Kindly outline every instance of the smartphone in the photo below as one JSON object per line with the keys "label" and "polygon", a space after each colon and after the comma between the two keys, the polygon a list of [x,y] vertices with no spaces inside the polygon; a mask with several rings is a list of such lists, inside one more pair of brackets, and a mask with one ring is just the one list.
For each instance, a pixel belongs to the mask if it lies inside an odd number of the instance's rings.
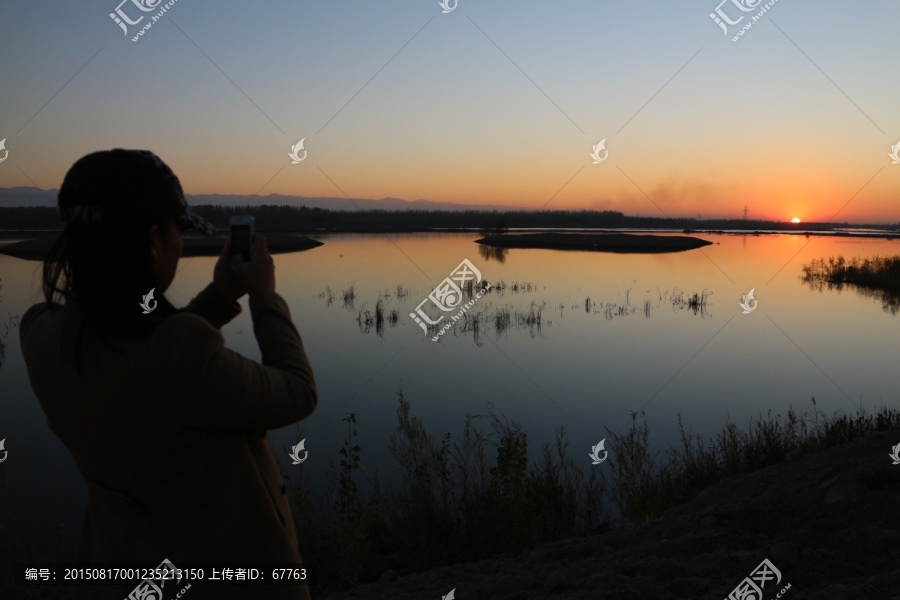
{"label": "smartphone", "polygon": [[254,217],[251,215],[230,216],[231,246],[231,255],[241,254],[243,258],[244,262],[251,262],[251,256],[252,242],[254,235]]}

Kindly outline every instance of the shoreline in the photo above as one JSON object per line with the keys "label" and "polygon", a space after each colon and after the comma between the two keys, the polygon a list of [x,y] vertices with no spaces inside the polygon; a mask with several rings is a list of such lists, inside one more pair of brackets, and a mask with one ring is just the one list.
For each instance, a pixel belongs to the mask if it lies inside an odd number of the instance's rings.
{"label": "shoreline", "polygon": [[[42,260],[57,237],[58,232],[46,232],[42,235],[27,237],[22,232],[6,237],[2,234],[14,232],[0,232],[0,239],[22,240],[6,244],[0,244],[0,253],[26,260]],[[322,246],[323,242],[298,234],[278,232],[259,232],[265,236],[268,250],[272,255],[306,250]],[[183,235],[184,248],[182,253],[182,257],[217,257],[221,253],[224,243],[228,238],[228,233],[208,236]]]}
{"label": "shoreline", "polygon": [[[637,228],[597,229],[532,228],[510,229],[508,233],[498,236],[484,236],[474,229],[445,228],[441,229],[426,228],[413,230],[405,229],[399,230],[370,229],[365,231],[335,229],[257,230],[266,237],[271,254],[279,254],[307,250],[325,244],[308,236],[354,235],[439,234],[471,234],[479,237],[474,242],[497,248],[534,248],[641,253],[676,252],[702,247],[715,242],[685,236],[689,234],[751,236],[778,235],[830,237],[891,240],[900,239],[900,233],[891,231],[801,230],[803,231],[691,229],[682,230]],[[0,253],[27,260],[41,260],[61,230],[26,230],[0,230]],[[224,241],[228,236],[227,230],[220,230],[213,236],[184,235],[185,246],[183,257],[218,256]],[[617,235],[621,243],[612,243]]]}
{"label": "shoreline", "polygon": [[[529,228],[509,228],[507,234],[556,233],[595,233],[676,234],[735,235],[788,235],[890,239],[900,239],[900,231],[893,230],[851,229],[833,229],[821,230],[807,229],[797,230],[745,229],[724,229],[623,228]],[[297,235],[308,236],[353,234],[450,233],[454,234],[469,233],[485,237],[477,228],[410,228],[330,229],[284,229],[272,230],[256,229],[262,235]],[[57,235],[62,229],[0,229],[0,241],[14,239],[31,239]],[[228,236],[227,229],[219,229],[214,237]]]}

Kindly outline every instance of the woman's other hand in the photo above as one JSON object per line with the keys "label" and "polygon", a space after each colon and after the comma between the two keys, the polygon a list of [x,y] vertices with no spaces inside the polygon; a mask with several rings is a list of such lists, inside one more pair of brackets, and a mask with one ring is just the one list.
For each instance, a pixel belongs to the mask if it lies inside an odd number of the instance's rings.
{"label": "woman's other hand", "polygon": [[231,256],[231,248],[230,239],[226,242],[215,266],[213,282],[219,291],[228,298],[236,301],[245,294],[263,290],[275,291],[274,261],[268,251],[265,238],[260,235],[255,234],[252,245],[252,259],[250,263],[245,263],[240,255]]}
{"label": "woman's other hand", "polygon": [[265,238],[257,234],[253,238],[252,251],[252,259],[250,263],[244,263],[240,255],[231,256],[231,265],[238,283],[246,293],[251,294],[258,291],[275,291],[275,271],[274,262],[268,250]]}
{"label": "woman's other hand", "polygon": [[230,299],[236,301],[247,292],[246,288],[240,283],[232,266],[231,247],[230,240],[227,240],[214,268],[214,272],[213,283],[221,293]]}

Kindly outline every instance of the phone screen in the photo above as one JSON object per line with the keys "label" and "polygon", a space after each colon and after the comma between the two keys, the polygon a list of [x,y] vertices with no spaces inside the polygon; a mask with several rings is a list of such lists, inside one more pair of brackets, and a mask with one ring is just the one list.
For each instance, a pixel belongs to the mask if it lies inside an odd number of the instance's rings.
{"label": "phone screen", "polygon": [[244,262],[250,262],[251,258],[251,225],[231,225],[231,255],[241,254],[243,258]]}

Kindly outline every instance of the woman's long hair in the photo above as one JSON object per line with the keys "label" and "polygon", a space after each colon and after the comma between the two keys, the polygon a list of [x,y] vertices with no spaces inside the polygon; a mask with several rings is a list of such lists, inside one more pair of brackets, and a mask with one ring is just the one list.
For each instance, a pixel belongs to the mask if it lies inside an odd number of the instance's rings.
{"label": "woman's long hair", "polygon": [[158,305],[151,314],[143,314],[140,304],[144,296],[157,286],[151,252],[151,226],[155,224],[165,239],[175,218],[161,215],[175,193],[167,173],[161,173],[158,165],[135,151],[111,150],[88,155],[76,162],[67,174],[59,192],[58,205],[67,225],[51,248],[43,263],[43,289],[46,302],[53,309],[72,302],[83,316],[78,325],[74,348],[74,361],[79,374],[83,374],[81,349],[86,334],[114,349],[113,338],[141,339],[150,334],[161,321],[178,311],[159,291],[153,293]]}

